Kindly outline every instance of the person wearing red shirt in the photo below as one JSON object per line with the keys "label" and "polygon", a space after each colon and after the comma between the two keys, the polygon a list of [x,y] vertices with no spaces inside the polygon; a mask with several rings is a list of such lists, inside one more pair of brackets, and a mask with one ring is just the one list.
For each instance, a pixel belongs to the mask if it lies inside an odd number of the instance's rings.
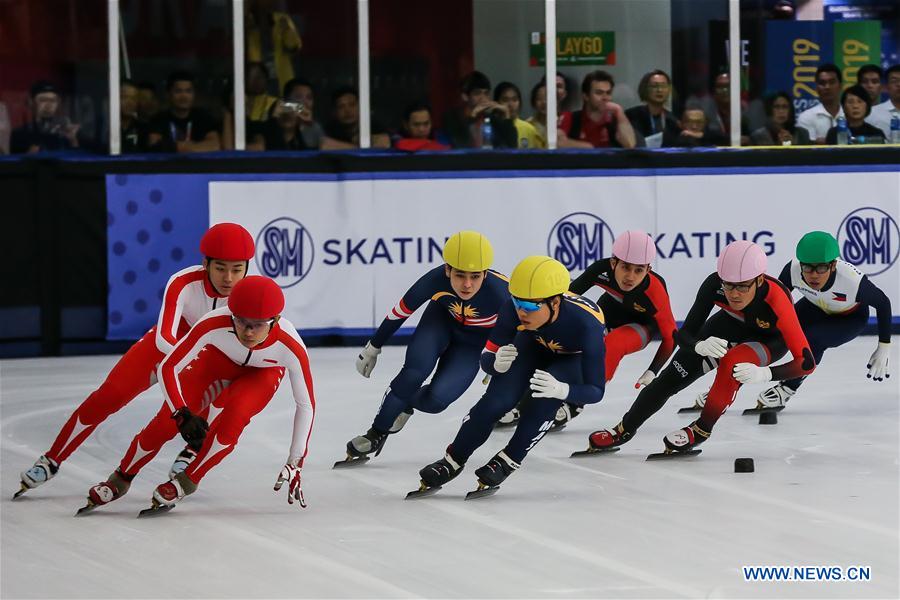
{"label": "person wearing red shirt", "polygon": [[[636,144],[635,134],[622,106],[612,101],[612,93],[615,85],[613,77],[605,71],[597,70],[587,74],[582,83],[583,109],[578,111],[561,113],[558,127],[563,130],[569,139],[568,147],[611,147],[634,148]],[[574,141],[582,141],[575,145]]]}

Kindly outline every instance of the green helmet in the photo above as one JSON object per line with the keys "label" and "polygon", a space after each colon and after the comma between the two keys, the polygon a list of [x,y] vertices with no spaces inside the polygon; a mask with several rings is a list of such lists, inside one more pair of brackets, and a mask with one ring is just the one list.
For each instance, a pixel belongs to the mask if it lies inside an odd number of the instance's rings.
{"label": "green helmet", "polygon": [[804,235],[797,244],[796,251],[796,257],[802,263],[812,264],[827,263],[831,262],[839,257],[839,245],[837,240],[829,233],[822,231],[813,231]]}

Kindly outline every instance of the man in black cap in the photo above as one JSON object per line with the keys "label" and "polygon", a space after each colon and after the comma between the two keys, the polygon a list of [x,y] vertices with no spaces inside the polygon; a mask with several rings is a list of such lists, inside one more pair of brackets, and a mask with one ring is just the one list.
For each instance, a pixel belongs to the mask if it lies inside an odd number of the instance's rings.
{"label": "man in black cap", "polygon": [[55,86],[47,81],[39,81],[32,85],[30,92],[30,105],[33,121],[13,130],[10,142],[10,153],[15,154],[78,149],[81,145],[78,135],[80,125],[73,123],[66,117],[59,114],[60,96]]}

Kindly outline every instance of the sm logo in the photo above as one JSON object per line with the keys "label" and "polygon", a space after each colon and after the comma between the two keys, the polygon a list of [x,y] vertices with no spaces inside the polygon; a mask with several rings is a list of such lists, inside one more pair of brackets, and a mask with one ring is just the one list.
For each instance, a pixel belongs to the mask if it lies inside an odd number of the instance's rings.
{"label": "sm logo", "polygon": [[288,288],[300,282],[308,273],[313,264],[314,252],[313,241],[307,229],[296,220],[286,217],[280,217],[265,225],[261,230],[256,241],[256,264],[262,274],[273,279],[283,288]]}
{"label": "sm logo", "polygon": [[583,212],[578,212],[567,215],[561,219],[553,226],[548,239],[547,249],[548,255],[562,263],[571,271],[581,271],[593,262],[610,254],[614,237],[612,230],[604,220],[594,214]]}
{"label": "sm logo", "polygon": [[860,269],[864,273],[870,276],[879,274],[889,269],[897,259],[900,252],[900,229],[892,216],[881,209],[870,207],[855,210],[845,217],[838,230],[837,235],[841,258]]}

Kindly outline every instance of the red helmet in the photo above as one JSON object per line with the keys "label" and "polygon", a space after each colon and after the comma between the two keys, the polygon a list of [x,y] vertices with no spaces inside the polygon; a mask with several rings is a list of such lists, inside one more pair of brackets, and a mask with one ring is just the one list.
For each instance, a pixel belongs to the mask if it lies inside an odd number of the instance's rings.
{"label": "red helmet", "polygon": [[220,260],[235,261],[248,261],[254,256],[255,248],[253,238],[246,229],[236,223],[220,223],[210,227],[200,240],[200,250],[203,256]]}
{"label": "red helmet", "polygon": [[271,278],[255,275],[245,277],[237,283],[228,298],[228,307],[234,315],[249,319],[260,320],[272,319],[281,313],[285,305],[284,295],[280,287]]}

